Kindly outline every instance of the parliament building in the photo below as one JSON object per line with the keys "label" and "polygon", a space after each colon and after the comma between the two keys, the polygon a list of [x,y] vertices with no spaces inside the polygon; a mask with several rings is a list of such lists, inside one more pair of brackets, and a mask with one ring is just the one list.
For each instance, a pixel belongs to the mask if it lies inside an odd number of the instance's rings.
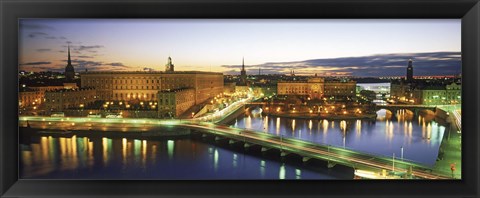
{"label": "parliament building", "polygon": [[278,95],[289,95],[310,97],[312,99],[320,99],[325,96],[326,97],[354,97],[356,94],[356,82],[351,80],[335,81],[325,81],[325,79],[316,76],[312,77],[305,81],[286,81],[278,82],[277,87],[277,91]]}

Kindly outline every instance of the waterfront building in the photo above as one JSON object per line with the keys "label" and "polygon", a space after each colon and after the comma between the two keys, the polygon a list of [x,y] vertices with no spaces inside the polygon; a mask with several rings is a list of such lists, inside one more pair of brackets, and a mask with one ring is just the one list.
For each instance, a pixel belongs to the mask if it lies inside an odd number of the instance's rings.
{"label": "waterfront building", "polygon": [[195,104],[194,96],[195,94],[195,89],[191,88],[179,88],[181,89],[164,90],[158,92],[158,115],[160,118],[173,117],[178,117]]}
{"label": "waterfront building", "polygon": [[63,89],[76,89],[78,88],[76,84],[77,83],[63,83],[63,86],[44,86],[24,87],[20,88],[19,93],[19,106],[20,108],[31,107],[35,106],[36,107],[42,105],[45,100],[45,92]]}
{"label": "waterfront building", "polygon": [[451,84],[446,85],[446,102],[450,104],[461,104],[461,91],[462,93],[461,83],[452,82]]}
{"label": "waterfront building", "polygon": [[36,106],[41,105],[44,101],[44,92],[30,88],[23,88],[25,89],[20,89],[19,96],[19,107],[22,108]]}
{"label": "waterfront building", "polygon": [[45,109],[48,114],[52,112],[59,111],[63,111],[64,109],[75,108],[82,108],[90,104],[94,103],[97,99],[97,94],[95,89],[91,88],[82,88],[78,89],[63,89],[47,91],[45,93]]}
{"label": "waterfront building", "polygon": [[277,91],[278,95],[286,95],[307,96],[313,99],[319,99],[324,96],[329,97],[351,97],[355,96],[356,85],[356,81],[346,80],[337,80],[325,81],[325,79],[316,76],[306,79],[308,80],[296,81],[281,81],[277,83]]}
{"label": "waterfront building", "polygon": [[324,95],[328,97],[352,97],[356,96],[356,82],[352,80],[347,80],[343,79],[345,80],[330,81],[326,81],[324,91],[325,91]]}
{"label": "waterfront building", "polygon": [[411,98],[411,102],[415,104],[428,105],[442,105],[461,104],[461,85],[453,82],[444,86],[432,86],[420,87],[414,90]]}
{"label": "waterfront building", "polygon": [[392,81],[390,88],[390,94],[392,99],[397,102],[404,103],[426,105],[438,105],[461,104],[461,86],[460,81],[455,83],[455,78],[449,79],[445,77],[442,79],[413,79],[413,71],[412,60],[409,60],[407,68],[407,73],[405,79],[406,80]]}
{"label": "waterfront building", "polygon": [[130,71],[128,72],[87,72],[81,74],[81,87],[92,87],[96,89],[100,100],[109,101],[127,101],[131,102],[146,101],[157,101],[157,92],[164,90],[171,90],[183,88],[193,88],[195,92],[194,98],[195,104],[201,103],[223,92],[223,73],[191,71],[161,72]]}
{"label": "waterfront building", "polygon": [[411,86],[407,84],[402,81],[398,82],[392,82],[390,88],[390,95],[392,99],[399,101],[407,101],[406,97],[407,98],[410,97],[411,90]]}

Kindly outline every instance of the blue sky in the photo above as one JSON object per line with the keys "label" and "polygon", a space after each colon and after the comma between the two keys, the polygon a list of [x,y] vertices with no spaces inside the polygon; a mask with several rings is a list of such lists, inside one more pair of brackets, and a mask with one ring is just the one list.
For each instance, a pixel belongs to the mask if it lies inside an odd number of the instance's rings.
{"label": "blue sky", "polygon": [[[20,69],[29,71],[62,70],[66,63],[66,47],[68,43],[71,47],[74,67],[78,70],[140,70],[150,68],[162,71],[169,55],[172,57],[177,70],[220,71],[226,73],[237,73],[243,56],[249,72],[258,72],[258,67],[265,67],[264,71],[270,73],[287,73],[293,68],[298,73],[318,73],[328,75],[340,74],[355,75],[397,75],[401,70],[393,66],[403,66],[410,57],[423,68],[422,72],[428,74],[431,67],[432,73],[444,75],[460,73],[461,25],[460,19],[400,20],[325,20],[320,19],[302,20],[270,20],[246,19],[238,20],[226,19],[222,20],[192,19],[24,19],[20,21],[20,48],[19,57]],[[383,71],[368,73],[357,68],[375,68]],[[387,57],[406,60],[390,61]]]}

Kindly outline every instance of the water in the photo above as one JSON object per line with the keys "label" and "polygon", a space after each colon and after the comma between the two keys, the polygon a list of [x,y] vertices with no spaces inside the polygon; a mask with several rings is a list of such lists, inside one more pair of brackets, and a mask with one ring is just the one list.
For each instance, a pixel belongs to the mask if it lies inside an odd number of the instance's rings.
{"label": "water", "polygon": [[292,179],[353,179],[353,172],[343,171],[335,172],[336,168],[328,170],[325,165],[321,168],[299,163],[284,162],[266,157],[252,155],[242,149],[232,149],[209,143],[204,140],[190,139],[162,140],[143,140],[119,138],[112,138],[64,137],[56,137],[41,135],[32,138],[33,142],[21,144],[20,155],[20,178],[27,179],[153,179],[157,180],[170,179]]}
{"label": "water", "polygon": [[343,120],[338,121],[313,119],[296,119],[267,116],[256,117],[245,115],[241,116],[231,125],[235,127],[251,129],[256,131],[296,138],[312,142],[340,147],[377,155],[392,157],[394,152],[397,158],[401,158],[401,147],[403,147],[403,158],[410,160],[429,166],[433,166],[437,158],[440,145],[445,131],[445,127],[440,125],[430,116],[418,116],[413,119],[413,115],[400,111],[397,117],[381,120],[372,121],[360,120]]}

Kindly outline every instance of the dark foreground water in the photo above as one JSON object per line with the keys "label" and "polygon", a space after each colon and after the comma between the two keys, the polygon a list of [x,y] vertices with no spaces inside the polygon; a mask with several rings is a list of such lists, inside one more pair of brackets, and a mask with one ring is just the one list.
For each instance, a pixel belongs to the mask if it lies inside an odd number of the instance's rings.
{"label": "dark foreground water", "polygon": [[205,179],[209,180],[218,179],[353,179],[353,171],[341,166],[328,169],[325,164],[315,164],[315,162],[304,164],[299,159],[285,160],[278,159],[278,154],[272,153],[264,155],[260,152],[246,151],[240,146],[219,145],[207,140],[192,139],[160,140],[145,140],[118,138],[93,138],[72,136],[68,137],[54,137],[45,135],[31,137],[32,141],[21,144],[20,155],[20,177],[26,179],[160,179]]}

